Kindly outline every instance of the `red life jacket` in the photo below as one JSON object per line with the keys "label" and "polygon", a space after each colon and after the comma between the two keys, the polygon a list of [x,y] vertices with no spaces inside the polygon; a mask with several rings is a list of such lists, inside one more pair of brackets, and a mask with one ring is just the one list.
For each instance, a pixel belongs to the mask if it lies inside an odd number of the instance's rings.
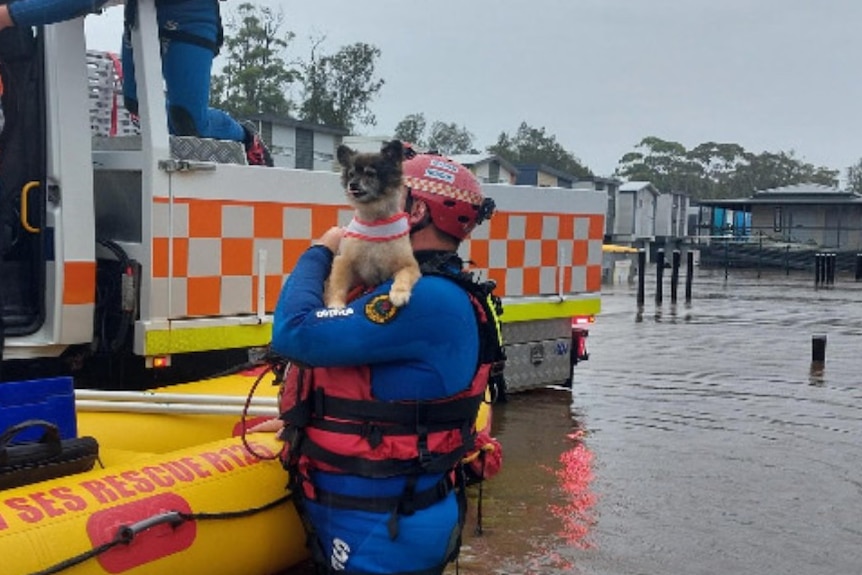
{"label": "red life jacket", "polygon": [[505,360],[496,317],[501,313],[498,299],[491,295],[493,284],[477,283],[466,276],[435,274],[455,281],[468,293],[479,328],[479,354],[476,371],[468,387],[458,394],[435,400],[382,401],[373,397],[370,366],[327,368],[310,368],[292,364],[285,375],[280,396],[280,418],[284,421],[282,463],[290,473],[291,487],[297,494],[345,507],[392,510],[390,501],[369,507],[359,498],[338,497],[315,488],[308,479],[311,469],[374,478],[407,476],[411,485],[421,474],[444,473],[444,478],[435,488],[414,494],[411,506],[417,510],[446,496],[458,479],[451,472],[476,445],[476,418],[490,380],[501,379],[502,365]]}
{"label": "red life jacket", "polygon": [[310,464],[316,469],[375,478],[431,473],[441,473],[453,469],[466,453],[473,448],[475,440],[475,421],[488,381],[490,364],[481,364],[477,370],[469,387],[456,395],[438,400],[385,402],[373,398],[371,392],[370,370],[369,366],[307,369],[293,366],[288,372],[281,398],[281,418],[286,422],[286,466]]}

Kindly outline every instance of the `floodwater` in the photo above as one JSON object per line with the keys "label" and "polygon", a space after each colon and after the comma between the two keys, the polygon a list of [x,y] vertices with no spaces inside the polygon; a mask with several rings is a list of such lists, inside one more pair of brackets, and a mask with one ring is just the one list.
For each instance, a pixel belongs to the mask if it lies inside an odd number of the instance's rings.
{"label": "floodwater", "polygon": [[[654,287],[647,281],[646,306],[638,313],[634,286],[609,286],[603,295],[603,310],[589,336],[590,360],[576,366],[573,390],[545,389],[519,394],[496,408],[494,426],[506,454],[502,473],[484,486],[481,502],[482,535],[476,535],[479,499],[473,488],[461,559],[445,573],[469,575],[684,575],[741,574],[846,575],[862,573],[862,284],[839,276],[834,287],[815,289],[813,277],[776,273],[760,277],[754,272],[697,270],[691,304],[681,301],[671,306],[667,284],[662,307],[654,303]],[[812,337],[826,335],[826,362],[812,365]]]}

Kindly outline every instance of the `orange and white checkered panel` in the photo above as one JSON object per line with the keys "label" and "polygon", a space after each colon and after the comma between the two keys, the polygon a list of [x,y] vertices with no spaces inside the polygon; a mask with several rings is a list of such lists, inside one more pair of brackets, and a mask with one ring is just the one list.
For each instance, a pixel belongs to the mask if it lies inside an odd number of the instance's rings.
{"label": "orange and white checkered panel", "polygon": [[[263,277],[264,312],[271,313],[274,309],[283,283],[304,251],[331,226],[348,224],[354,212],[346,205],[303,204],[205,199],[175,199],[171,206],[166,198],[156,198],[154,204],[153,221],[151,317],[189,317],[255,314],[259,311],[259,283]],[[509,297],[583,293],[601,290],[601,248],[604,226],[603,215],[529,212],[498,212],[487,222],[475,229],[471,238],[462,245],[461,253],[498,285],[498,293]]]}
{"label": "orange and white checkered panel", "polygon": [[[153,277],[153,310],[156,317],[176,317],[257,314],[260,277],[265,283],[264,290],[265,312],[274,310],[283,283],[302,253],[331,226],[347,224],[353,212],[345,206],[296,204],[290,205],[267,202],[244,202],[198,199],[175,200],[171,210],[165,199],[155,199],[154,225],[152,271]],[[172,234],[168,233],[170,225],[172,221]]]}
{"label": "orange and white checkered panel", "polygon": [[508,297],[550,295],[559,293],[570,294],[598,291],[601,285],[601,248],[603,236],[603,215],[498,212],[486,223],[476,228],[471,237],[462,247],[461,254],[473,262],[474,268],[487,271],[487,276],[498,284],[498,292]]}

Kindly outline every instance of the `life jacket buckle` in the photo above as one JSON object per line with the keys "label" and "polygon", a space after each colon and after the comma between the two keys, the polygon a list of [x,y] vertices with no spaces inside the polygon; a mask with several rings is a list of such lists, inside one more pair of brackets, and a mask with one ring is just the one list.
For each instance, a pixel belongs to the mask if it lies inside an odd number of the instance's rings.
{"label": "life jacket buckle", "polygon": [[365,438],[371,448],[376,449],[383,441],[383,430],[377,425],[372,423],[366,422],[362,424],[361,436]]}

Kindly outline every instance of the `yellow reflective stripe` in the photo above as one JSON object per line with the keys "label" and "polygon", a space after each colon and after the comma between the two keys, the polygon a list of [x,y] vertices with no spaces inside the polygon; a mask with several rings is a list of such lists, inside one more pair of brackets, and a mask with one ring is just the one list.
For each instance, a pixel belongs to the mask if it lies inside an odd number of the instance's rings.
{"label": "yellow reflective stripe", "polygon": [[487,308],[492,316],[492,319],[497,337],[498,344],[502,347],[504,343],[502,335],[502,323],[497,311],[493,296],[489,294],[486,298]]}
{"label": "yellow reflective stripe", "polygon": [[233,325],[198,327],[182,328],[166,330],[154,330],[146,332],[144,355],[149,356],[154,356],[215,350],[265,346],[271,342],[272,330],[272,323],[264,323],[259,325]]}
{"label": "yellow reflective stripe", "polygon": [[600,297],[555,302],[520,302],[504,301],[504,312],[500,319],[505,323],[509,323],[543,319],[554,319],[567,317],[597,315],[600,311],[601,307]]}

